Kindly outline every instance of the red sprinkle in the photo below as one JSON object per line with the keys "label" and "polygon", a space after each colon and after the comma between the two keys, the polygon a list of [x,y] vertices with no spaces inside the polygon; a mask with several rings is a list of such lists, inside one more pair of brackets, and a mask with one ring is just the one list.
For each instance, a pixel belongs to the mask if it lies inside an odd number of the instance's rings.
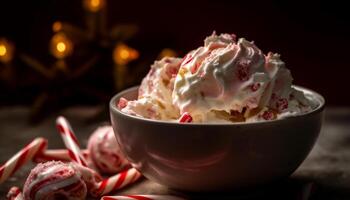
{"label": "red sprinkle", "polygon": [[186,113],[183,113],[179,120],[180,123],[188,123],[192,122],[193,118],[191,116],[188,112],[184,112]]}
{"label": "red sprinkle", "polygon": [[238,62],[238,65],[237,72],[236,72],[239,79],[239,80],[243,81],[247,81],[249,78],[249,62],[248,60],[245,60]]}
{"label": "red sprinkle", "polygon": [[122,97],[119,99],[119,101],[117,107],[120,109],[122,109],[126,107],[128,102],[128,100]]}

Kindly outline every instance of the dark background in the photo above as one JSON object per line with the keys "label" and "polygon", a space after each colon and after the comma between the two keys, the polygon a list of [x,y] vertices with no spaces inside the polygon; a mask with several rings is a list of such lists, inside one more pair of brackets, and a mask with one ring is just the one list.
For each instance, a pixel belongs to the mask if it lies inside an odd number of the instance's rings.
{"label": "dark background", "polygon": [[[295,84],[311,88],[319,92],[326,97],[327,105],[350,105],[349,85],[349,48],[350,44],[349,35],[349,13],[347,4],[339,1],[311,2],[297,1],[247,1],[243,2],[229,1],[211,1],[205,0],[197,2],[191,1],[124,1],[108,0],[108,27],[121,23],[133,23],[139,26],[139,32],[130,43],[140,50],[141,57],[147,57],[144,71],[138,73],[138,77],[142,77],[161,49],[167,47],[174,49],[182,56],[188,51],[202,45],[203,39],[215,30],[219,33],[225,32],[234,33],[239,37],[244,37],[249,40],[254,40],[258,47],[266,53],[271,51],[280,53],[287,66],[292,72]],[[52,35],[51,24],[57,20],[66,21],[81,27],[85,25],[85,14],[80,0],[62,0],[28,1],[12,0],[2,2],[0,14],[1,23],[0,30],[0,35],[14,41],[17,50],[27,53],[45,62],[52,62],[52,57],[48,51],[48,44]],[[35,97],[42,89],[41,78],[22,63],[18,62],[16,66],[17,79],[14,85],[10,86],[1,82],[1,94],[0,105],[19,104],[32,104]],[[113,65],[109,61],[95,68],[94,76],[90,76],[87,81],[94,82],[95,87],[105,91],[106,99],[112,96],[116,91],[112,88],[107,65]],[[75,95],[72,99],[79,103],[98,103],[98,101],[89,101],[89,95]]]}

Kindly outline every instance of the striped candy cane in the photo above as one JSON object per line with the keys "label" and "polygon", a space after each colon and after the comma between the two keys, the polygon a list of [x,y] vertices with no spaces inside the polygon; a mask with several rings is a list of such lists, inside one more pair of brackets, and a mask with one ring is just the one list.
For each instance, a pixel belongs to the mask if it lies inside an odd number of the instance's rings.
{"label": "striped candy cane", "polygon": [[57,118],[56,122],[56,126],[61,135],[61,136],[68,151],[69,156],[72,160],[73,161],[83,166],[88,167],[87,162],[80,150],[80,147],[77,139],[69,123],[64,117],[61,116]]}
{"label": "striped candy cane", "polygon": [[10,189],[6,197],[7,197],[8,200],[24,200],[23,194],[22,194],[21,190],[17,187],[13,186],[15,187],[10,188]]}
{"label": "striped candy cane", "polygon": [[17,153],[11,158],[2,166],[0,168],[0,183],[3,183],[9,177],[15,173],[18,169],[29,161],[33,159],[38,152],[42,152],[47,146],[47,140],[43,138],[36,138]]}
{"label": "striped candy cane", "polygon": [[121,195],[119,196],[105,196],[100,199],[102,200],[184,200],[183,198],[167,195]]}
{"label": "striped candy cane", "polygon": [[[33,161],[38,163],[42,162],[53,161],[53,160],[58,161],[68,162],[71,161],[71,157],[70,157],[67,149],[49,149],[39,153],[34,157]],[[81,152],[84,158],[87,159],[88,159],[89,154],[87,149],[83,149],[85,150],[81,150]]]}
{"label": "striped candy cane", "polygon": [[96,188],[93,192],[92,196],[102,196],[116,190],[124,187],[131,184],[138,180],[141,176],[141,175],[135,168],[131,168],[129,169],[124,171],[116,175],[110,177],[98,183],[97,184]]}
{"label": "striped candy cane", "polygon": [[193,121],[193,119],[191,115],[187,112],[186,112],[184,113],[183,113],[179,120],[180,123],[189,123]]}

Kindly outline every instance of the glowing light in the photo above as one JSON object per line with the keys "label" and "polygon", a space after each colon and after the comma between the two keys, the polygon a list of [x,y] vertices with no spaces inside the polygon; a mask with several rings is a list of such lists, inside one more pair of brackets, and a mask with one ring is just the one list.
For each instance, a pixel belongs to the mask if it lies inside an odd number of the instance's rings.
{"label": "glowing light", "polygon": [[92,12],[97,12],[103,8],[105,4],[105,0],[84,0],[83,3],[84,8],[89,11]]}
{"label": "glowing light", "polygon": [[177,55],[177,53],[173,50],[169,48],[164,48],[166,49],[163,49],[160,53],[158,57],[160,59],[166,57],[176,57]]}
{"label": "glowing light", "polygon": [[91,0],[90,2],[92,7],[99,7],[100,5],[100,0]]}
{"label": "glowing light", "polygon": [[54,32],[58,32],[62,30],[62,23],[58,21],[56,22],[52,25],[52,28]]}
{"label": "glowing light", "polygon": [[137,59],[139,56],[139,52],[136,50],[124,44],[117,44],[113,52],[113,58],[114,62],[120,65],[124,65],[132,61]]}
{"label": "glowing light", "polygon": [[66,50],[66,46],[65,43],[61,42],[59,42],[56,47],[59,52],[64,52]]}
{"label": "glowing light", "polygon": [[14,47],[12,43],[7,40],[3,38],[0,38],[0,62],[6,63],[12,60],[14,52]]}
{"label": "glowing light", "polygon": [[7,49],[5,45],[1,44],[0,47],[0,56],[5,56],[7,52]]}
{"label": "glowing light", "polygon": [[73,50],[73,44],[71,40],[63,33],[56,33],[52,38],[50,44],[50,50],[53,55],[54,56],[59,59],[65,58],[66,57],[72,54]]}
{"label": "glowing light", "polygon": [[120,58],[125,60],[129,58],[130,54],[128,50],[124,49],[123,48],[120,52]]}

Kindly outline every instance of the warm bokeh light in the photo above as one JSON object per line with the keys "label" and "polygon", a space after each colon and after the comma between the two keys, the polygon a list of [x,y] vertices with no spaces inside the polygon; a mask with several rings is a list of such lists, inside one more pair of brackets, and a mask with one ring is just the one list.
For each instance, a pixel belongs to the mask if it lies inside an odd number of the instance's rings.
{"label": "warm bokeh light", "polygon": [[158,57],[160,59],[166,57],[176,57],[177,55],[177,53],[173,50],[169,48],[164,48],[160,53]]}
{"label": "warm bokeh light", "polygon": [[139,52],[136,50],[124,44],[117,44],[113,52],[113,58],[114,62],[120,65],[124,65],[130,62],[131,61],[136,60],[139,56]]}
{"label": "warm bokeh light", "polygon": [[62,23],[60,21],[56,21],[52,26],[52,28],[54,32],[58,32],[62,30]]}
{"label": "warm bokeh light", "polygon": [[92,12],[97,12],[103,8],[105,4],[105,0],[84,0],[83,3],[84,8],[89,11]]}
{"label": "warm bokeh light", "polygon": [[8,41],[8,40],[1,38],[0,41],[0,62],[6,63],[12,60],[14,52],[14,48],[13,44]]}
{"label": "warm bokeh light", "polygon": [[5,56],[7,52],[7,49],[5,45],[1,44],[0,45],[0,56]]}
{"label": "warm bokeh light", "polygon": [[72,54],[73,48],[73,44],[71,40],[63,33],[57,33],[51,38],[50,49],[51,53],[57,58],[60,59],[64,58]]}
{"label": "warm bokeh light", "polygon": [[66,46],[64,42],[59,42],[56,46],[57,50],[60,52],[64,52],[66,50]]}

